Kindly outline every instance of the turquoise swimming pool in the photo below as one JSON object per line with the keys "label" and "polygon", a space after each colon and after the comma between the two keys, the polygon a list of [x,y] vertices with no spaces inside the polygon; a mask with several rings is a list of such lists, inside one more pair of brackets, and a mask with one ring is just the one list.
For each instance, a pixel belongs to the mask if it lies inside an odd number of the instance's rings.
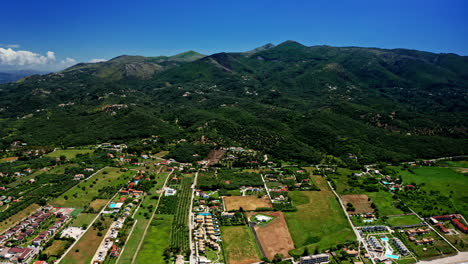
{"label": "turquoise swimming pool", "polygon": [[111,208],[115,208],[117,206],[116,203],[112,203],[108,206]]}
{"label": "turquoise swimming pool", "polygon": [[383,241],[387,241],[390,240],[386,237],[382,237],[381,240]]}
{"label": "turquoise swimming pool", "polygon": [[385,254],[386,257],[394,259],[399,259],[399,256],[390,254]]}

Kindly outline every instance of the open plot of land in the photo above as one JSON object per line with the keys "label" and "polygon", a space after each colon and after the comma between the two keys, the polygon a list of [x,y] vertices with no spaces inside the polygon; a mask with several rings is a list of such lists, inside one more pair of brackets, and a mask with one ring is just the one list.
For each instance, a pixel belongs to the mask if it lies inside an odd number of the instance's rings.
{"label": "open plot of land", "polygon": [[421,223],[421,221],[417,216],[413,215],[404,215],[400,216],[392,216],[390,217],[386,220],[389,225],[392,226],[400,226],[417,224]]}
{"label": "open plot of land", "polygon": [[60,158],[58,157],[64,156],[68,159],[72,159],[76,157],[76,155],[81,154],[93,153],[94,151],[94,149],[69,149],[61,150],[63,149],[58,149],[53,152],[47,154],[46,156],[56,158]]}
{"label": "open plot of land", "polygon": [[44,252],[47,256],[52,257],[50,256],[60,257],[65,251],[67,247],[71,245],[72,242],[68,240],[54,240],[51,246],[47,248]]}
{"label": "open plot of land", "polygon": [[247,226],[222,226],[221,229],[222,236],[224,249],[228,264],[248,264],[260,261],[260,253],[257,245],[253,235]]}
{"label": "open plot of land", "polygon": [[367,213],[371,213],[374,211],[371,206],[372,201],[369,201],[369,199],[367,195],[363,194],[359,194],[353,195],[355,194],[351,194],[349,195],[345,195],[341,196],[341,198],[344,204],[351,203],[354,207],[356,210],[352,213],[356,214]]}
{"label": "open plot of land", "polygon": [[12,162],[18,160],[18,157],[8,157],[0,159],[0,163],[3,162]]}
{"label": "open plot of land", "polygon": [[437,191],[446,196],[451,196],[451,200],[458,211],[466,217],[468,216],[468,191],[468,183],[467,176],[461,173],[455,171],[450,168],[434,167],[419,167],[413,169],[414,174],[408,171],[399,171],[405,183],[409,184],[413,182],[418,185],[425,184],[420,188],[429,191]]}
{"label": "open plot of land", "polygon": [[90,207],[94,209],[95,211],[99,211],[100,210],[106,205],[109,200],[107,199],[97,199],[93,201],[92,201],[89,206]]}
{"label": "open plot of land", "polygon": [[272,205],[267,199],[263,198],[259,198],[255,196],[225,196],[227,197],[223,197],[225,205],[227,211],[231,211],[238,210],[241,208],[246,211],[252,211],[258,208],[265,208],[267,207],[271,209]]}
{"label": "open plot of land", "polygon": [[351,241],[356,239],[351,227],[342,209],[328,185],[322,176],[313,176],[315,182],[322,191],[293,191],[288,193],[294,205],[298,208],[297,212],[286,212],[285,217],[296,248],[292,253],[302,255],[305,246],[309,247],[309,252],[313,252],[315,248],[324,249],[347,241]]}
{"label": "open plot of land", "polygon": [[90,224],[97,214],[83,213],[81,213],[74,219],[70,226],[77,227],[81,227],[85,224]]}
{"label": "open plot of land", "polygon": [[[256,225],[254,228],[261,245],[261,247],[266,257],[273,260],[274,255],[278,253],[282,254],[285,256],[289,256],[289,251],[294,249],[294,243],[288,229],[288,226],[285,220],[284,216],[282,212],[261,212],[261,214],[266,215],[274,216],[275,217],[272,221],[265,225]],[[248,213],[249,218],[257,213]]]}
{"label": "open plot of land", "polygon": [[93,177],[75,186],[57,198],[52,204],[55,206],[64,207],[68,207],[81,208],[90,203],[92,199],[100,194],[100,190],[105,187],[112,186],[116,186],[124,183],[128,180],[124,178],[126,177],[121,177],[123,173],[117,168],[105,168]]}
{"label": "open plot of land", "polygon": [[[104,236],[98,236],[98,229],[90,228],[72,249],[68,253],[63,259],[60,263],[67,264],[86,264],[90,263],[97,249],[101,242],[104,238]],[[104,226],[108,227],[102,231],[102,234],[106,234],[107,230],[109,227],[112,220],[111,218],[107,218],[104,222]]]}
{"label": "open plot of land", "polygon": [[394,206],[394,201],[391,193],[383,191],[378,191],[380,192],[370,192],[366,193],[367,196],[371,198],[371,200],[376,206],[376,207],[379,211],[380,215],[384,216],[387,215],[392,215],[403,214],[403,211],[402,211]]}
{"label": "open plot of land", "polygon": [[20,211],[14,215],[10,217],[4,221],[0,222],[0,233],[4,232],[7,229],[15,223],[19,221],[25,217],[31,214],[37,210],[40,206],[36,204],[32,204]]}
{"label": "open plot of land", "polygon": [[170,238],[171,230],[173,219],[173,215],[156,215],[151,223],[150,227],[146,236],[145,237],[141,248],[137,255],[135,263],[137,264],[156,263],[164,263],[164,251],[168,245],[168,242]]}

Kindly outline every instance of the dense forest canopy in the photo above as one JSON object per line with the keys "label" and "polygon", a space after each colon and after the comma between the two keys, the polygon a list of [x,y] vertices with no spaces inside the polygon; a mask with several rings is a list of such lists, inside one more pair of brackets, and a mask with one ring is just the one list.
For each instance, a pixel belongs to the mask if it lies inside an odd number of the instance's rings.
{"label": "dense forest canopy", "polygon": [[[14,83],[0,85],[0,135],[3,148],[17,140],[33,145],[52,145],[69,146],[99,143],[105,141],[123,141],[155,135],[167,142],[175,142],[182,139],[192,142],[205,142],[220,146],[240,145],[269,153],[279,158],[318,162],[326,154],[333,155],[351,163],[358,159],[360,163],[407,160],[415,158],[445,156],[465,154],[467,142],[468,57],[451,54],[437,54],[412,50],[318,46],[307,47],[294,41],[287,41],[277,46],[269,45],[246,53],[222,53],[206,56],[193,52],[171,57],[157,57],[121,56],[107,62],[91,64],[79,64],[59,73],[32,76]],[[180,150],[178,155],[189,161],[196,160]]]}

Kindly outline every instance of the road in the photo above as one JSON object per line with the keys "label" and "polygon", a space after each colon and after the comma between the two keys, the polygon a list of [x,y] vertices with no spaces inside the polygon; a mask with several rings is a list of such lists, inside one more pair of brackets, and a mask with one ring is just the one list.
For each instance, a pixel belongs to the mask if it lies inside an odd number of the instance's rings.
{"label": "road", "polygon": [[[152,220],[157,210],[162,197],[163,193],[162,193],[159,198],[156,206],[150,218],[150,220],[147,225],[141,239],[135,252],[134,253],[131,264],[134,264],[135,261],[138,253],[141,248],[142,245],[145,237],[150,226]],[[165,187],[166,187],[167,182],[171,175],[174,171],[174,168],[166,177],[165,181],[162,187],[163,190],[164,188]]]}
{"label": "road", "polygon": [[197,182],[198,174],[198,170],[195,174],[194,181],[191,187],[192,191],[188,220],[189,232],[189,243],[191,251],[189,259],[189,263],[192,264],[196,264],[196,263],[198,256],[198,251],[196,250],[196,246],[192,241],[192,237],[194,226],[193,216],[194,214],[192,213],[194,196],[195,196],[195,189]]}
{"label": "road", "polygon": [[260,174],[262,180],[264,184],[264,187],[268,196],[270,200],[271,203],[272,201],[269,190],[264,179],[263,174]]}

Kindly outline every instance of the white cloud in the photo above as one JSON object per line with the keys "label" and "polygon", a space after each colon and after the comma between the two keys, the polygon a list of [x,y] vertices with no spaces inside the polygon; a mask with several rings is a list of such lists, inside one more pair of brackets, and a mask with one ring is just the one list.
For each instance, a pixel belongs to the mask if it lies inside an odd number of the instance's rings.
{"label": "white cloud", "polygon": [[91,63],[96,63],[108,61],[105,59],[93,58],[95,59],[92,59],[88,62]]}
{"label": "white cloud", "polygon": [[43,55],[29,51],[21,50],[15,50],[11,48],[0,48],[0,68],[20,69],[18,68],[26,69],[49,70],[53,71],[60,70],[73,65],[77,63],[75,59],[71,58],[67,58],[63,60],[58,61],[56,58],[55,53],[51,51],[47,51],[45,55]]}
{"label": "white cloud", "polygon": [[18,48],[21,46],[17,44],[0,44],[0,47],[13,48]]}

